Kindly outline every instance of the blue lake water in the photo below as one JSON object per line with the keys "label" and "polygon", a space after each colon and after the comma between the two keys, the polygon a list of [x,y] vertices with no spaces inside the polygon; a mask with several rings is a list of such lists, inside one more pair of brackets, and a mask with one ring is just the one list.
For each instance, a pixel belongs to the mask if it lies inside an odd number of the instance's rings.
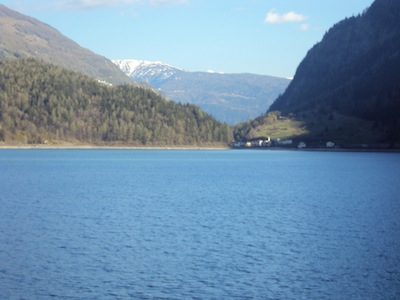
{"label": "blue lake water", "polygon": [[71,150],[32,150],[0,150],[0,299],[310,299],[400,299],[400,153],[367,153],[279,151]]}

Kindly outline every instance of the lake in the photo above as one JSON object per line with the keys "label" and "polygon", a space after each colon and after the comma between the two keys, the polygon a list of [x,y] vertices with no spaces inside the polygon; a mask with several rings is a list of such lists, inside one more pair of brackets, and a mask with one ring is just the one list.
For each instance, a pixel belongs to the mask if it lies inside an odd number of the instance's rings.
{"label": "lake", "polygon": [[253,150],[189,151],[167,150],[89,150],[1,149],[0,154],[0,299],[325,299],[400,299],[400,153],[373,153]]}

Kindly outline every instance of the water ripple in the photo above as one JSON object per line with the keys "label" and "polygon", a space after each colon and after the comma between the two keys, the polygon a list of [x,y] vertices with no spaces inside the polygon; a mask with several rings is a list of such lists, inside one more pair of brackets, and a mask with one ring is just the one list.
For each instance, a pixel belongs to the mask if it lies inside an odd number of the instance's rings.
{"label": "water ripple", "polygon": [[399,156],[394,154],[364,153],[322,153],[263,151],[219,151],[215,152],[199,151],[55,151],[37,150],[32,157],[31,151],[0,151],[0,208],[0,298],[5,299],[189,299],[395,299],[400,293],[400,241],[398,237],[400,208]]}

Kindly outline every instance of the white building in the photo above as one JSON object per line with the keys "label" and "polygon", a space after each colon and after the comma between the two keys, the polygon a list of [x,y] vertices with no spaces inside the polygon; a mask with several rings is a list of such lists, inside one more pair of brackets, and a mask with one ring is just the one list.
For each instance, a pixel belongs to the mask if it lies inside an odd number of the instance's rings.
{"label": "white building", "polygon": [[298,148],[301,149],[306,148],[306,143],[305,142],[301,142],[298,144]]}
{"label": "white building", "polygon": [[327,142],[326,143],[326,148],[334,148],[335,147],[335,143],[330,141],[329,141]]}

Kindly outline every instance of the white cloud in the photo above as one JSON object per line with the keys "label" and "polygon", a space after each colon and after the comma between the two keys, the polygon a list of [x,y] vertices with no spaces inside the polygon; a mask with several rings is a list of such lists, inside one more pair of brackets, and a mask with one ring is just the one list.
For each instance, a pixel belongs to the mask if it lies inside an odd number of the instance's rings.
{"label": "white cloud", "polygon": [[179,5],[186,4],[188,0],[60,0],[52,6],[58,9],[78,9],[76,10],[85,9],[90,9],[102,7],[120,6],[121,5],[134,4],[156,6]]}
{"label": "white cloud", "polygon": [[158,6],[175,5],[180,5],[185,4],[189,1],[185,0],[150,0],[148,1],[151,6]]}
{"label": "white cloud", "polygon": [[295,22],[300,22],[304,21],[307,17],[301,14],[291,11],[287,13],[283,14],[279,14],[276,10],[277,9],[273,9],[268,12],[264,21],[265,23],[270,24],[280,23]]}
{"label": "white cloud", "polygon": [[126,4],[132,4],[138,2],[135,0],[62,0],[62,1],[55,2],[54,7],[60,9],[88,9],[102,7],[108,7]]}

